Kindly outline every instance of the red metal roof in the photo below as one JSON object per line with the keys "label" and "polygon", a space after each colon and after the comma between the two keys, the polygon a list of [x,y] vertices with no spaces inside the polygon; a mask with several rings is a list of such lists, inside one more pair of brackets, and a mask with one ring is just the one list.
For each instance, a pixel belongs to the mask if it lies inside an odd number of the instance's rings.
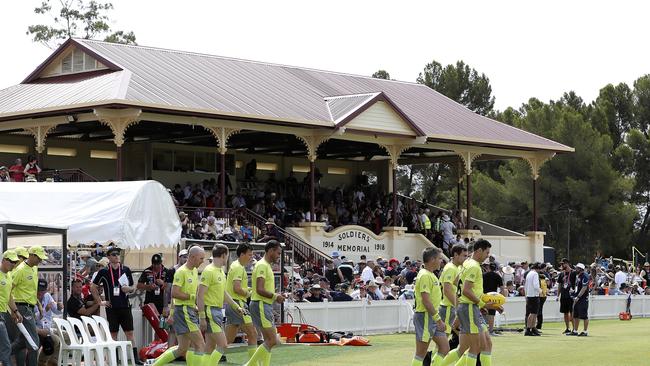
{"label": "red metal roof", "polygon": [[[314,123],[335,128],[337,119],[363,104],[363,97],[353,97],[332,103],[330,97],[381,94],[420,132],[431,139],[461,143],[475,143],[514,148],[538,149],[556,151],[573,151],[570,147],[477,114],[428,87],[416,83],[379,79],[368,77],[172,50],[109,43],[91,40],[73,39],[66,45],[75,44],[118,70],[107,74],[74,81],[35,84],[38,72],[32,73],[25,83],[0,91],[0,117],[46,108],[69,108],[71,105],[120,100],[130,104],[154,105],[170,109],[189,109],[274,120],[294,122]],[[46,62],[35,71],[45,69]]]}

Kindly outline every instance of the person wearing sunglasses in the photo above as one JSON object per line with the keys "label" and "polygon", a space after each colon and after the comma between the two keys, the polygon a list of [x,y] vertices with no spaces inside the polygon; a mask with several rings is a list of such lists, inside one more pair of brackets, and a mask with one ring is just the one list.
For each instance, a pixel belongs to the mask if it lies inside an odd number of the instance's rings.
{"label": "person wearing sunglasses", "polygon": [[[135,290],[133,278],[130,268],[121,264],[120,259],[121,249],[114,247],[110,247],[107,252],[109,263],[107,267],[99,270],[92,282],[91,291],[95,303],[101,303],[98,287],[103,286],[106,303],[106,316],[113,339],[117,339],[118,332],[121,326],[127,340],[135,344],[133,320],[131,305],[127,296]],[[137,348],[133,347],[133,354],[137,364],[143,364],[139,360]]]}

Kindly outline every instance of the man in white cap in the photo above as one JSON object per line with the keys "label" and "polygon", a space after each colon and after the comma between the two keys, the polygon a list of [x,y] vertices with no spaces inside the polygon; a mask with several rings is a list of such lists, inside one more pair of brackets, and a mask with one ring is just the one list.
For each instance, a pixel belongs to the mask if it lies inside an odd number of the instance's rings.
{"label": "man in white cap", "polygon": [[[588,317],[588,309],[589,303],[588,299],[589,293],[589,286],[590,276],[585,270],[585,265],[579,262],[576,266],[577,275],[576,282],[576,289],[573,301],[574,302],[573,309],[573,328],[572,332],[566,335],[579,336],[588,336],[588,326],[589,322]],[[578,333],[579,324],[581,319],[583,320],[583,332]]]}
{"label": "man in white cap", "polygon": [[[165,277],[166,288],[164,292],[163,303],[163,312],[162,314],[166,319],[169,315],[169,304],[171,304],[171,296],[173,280],[176,270],[186,263],[188,258],[188,249],[183,249],[178,252],[177,264],[171,268],[167,269]],[[173,326],[170,326],[168,330],[168,346],[170,347],[176,344],[176,338]]]}
{"label": "man in white cap", "polygon": [[456,228],[456,227],[447,214],[444,214],[442,219],[443,221],[441,225],[441,229],[443,236],[443,248],[445,253],[449,253],[449,249],[452,247],[455,242],[455,238],[453,232]]}

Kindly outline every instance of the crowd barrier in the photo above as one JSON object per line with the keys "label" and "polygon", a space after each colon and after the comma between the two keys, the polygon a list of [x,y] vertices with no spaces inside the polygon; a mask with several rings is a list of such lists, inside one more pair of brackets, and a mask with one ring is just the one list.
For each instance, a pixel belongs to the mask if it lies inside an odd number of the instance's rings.
{"label": "crowd barrier", "polygon": [[[396,333],[413,331],[412,319],[413,309],[413,301],[386,301],[367,301],[309,303],[285,303],[285,309],[287,322],[304,323],[312,325],[324,330],[352,332],[363,335]],[[627,297],[623,295],[614,296],[590,296],[589,315],[590,319],[613,319],[618,318],[619,313],[625,310]],[[508,298],[504,308],[504,314],[497,315],[495,322],[499,326],[506,326],[517,323],[523,323],[525,315],[525,298],[521,297]],[[140,347],[144,344],[149,344],[153,338],[152,328],[143,316],[140,309],[133,308],[136,346]],[[634,318],[650,317],[650,296],[645,295],[632,296],[631,307],[631,312]],[[555,297],[548,297],[544,305],[543,314],[545,321],[563,321],[563,315],[559,311],[559,303]],[[124,335],[120,332],[119,339],[124,340]]]}

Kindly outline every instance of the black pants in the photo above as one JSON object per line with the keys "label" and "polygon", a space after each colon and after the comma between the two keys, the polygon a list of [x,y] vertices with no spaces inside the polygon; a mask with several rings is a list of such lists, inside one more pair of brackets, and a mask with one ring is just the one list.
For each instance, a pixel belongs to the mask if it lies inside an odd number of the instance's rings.
{"label": "black pants", "polygon": [[537,321],[536,328],[538,329],[542,329],[543,319],[543,307],[546,300],[546,297],[540,297],[539,308],[537,316]]}

